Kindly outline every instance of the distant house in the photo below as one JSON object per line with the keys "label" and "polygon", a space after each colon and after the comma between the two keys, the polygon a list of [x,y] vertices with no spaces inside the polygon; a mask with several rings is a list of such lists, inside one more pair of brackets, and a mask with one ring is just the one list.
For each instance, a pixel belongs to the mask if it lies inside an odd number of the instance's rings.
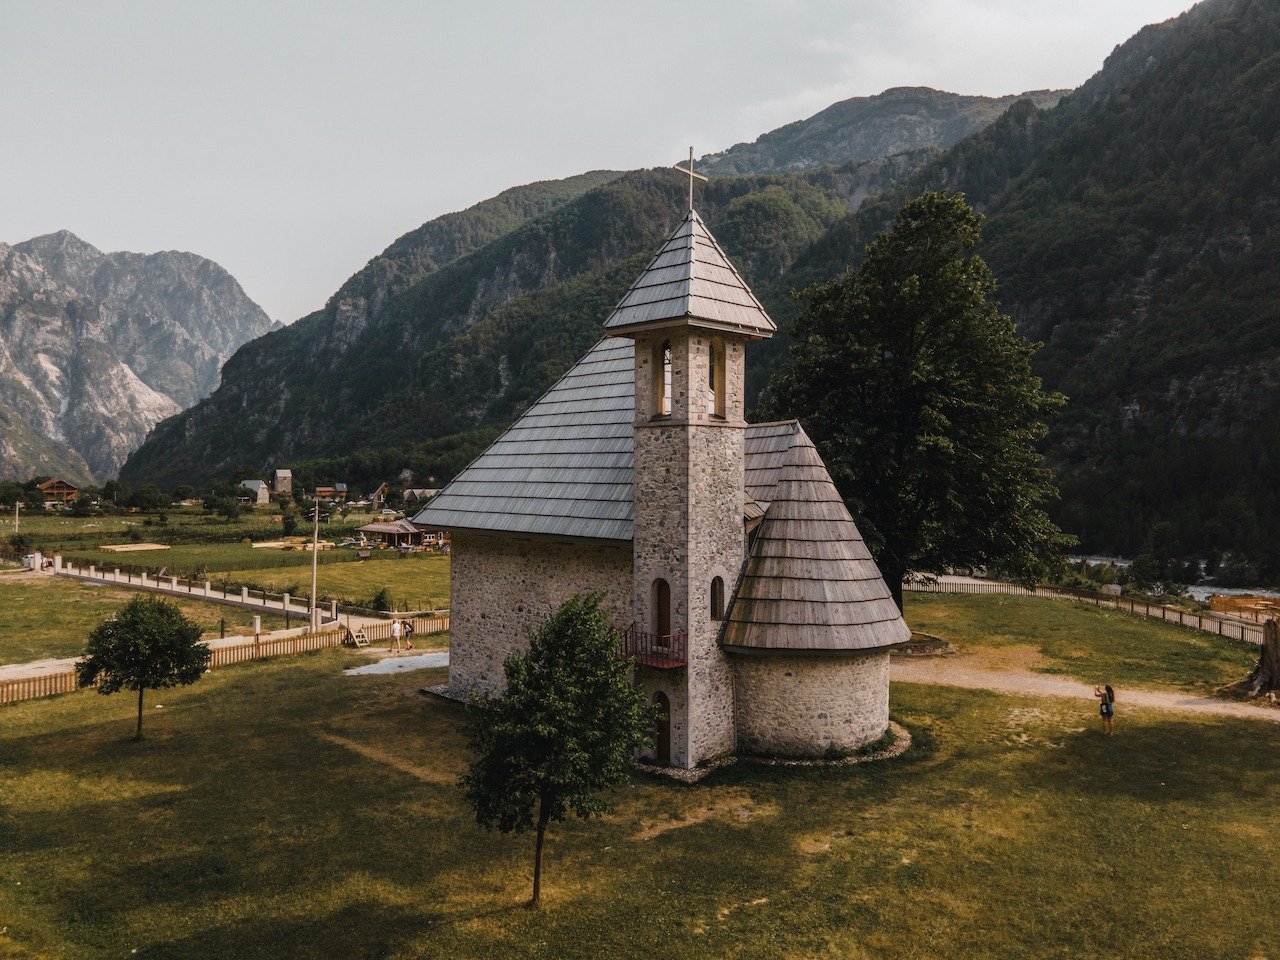
{"label": "distant house", "polygon": [[376,521],[359,527],[359,531],[392,547],[423,546],[424,531],[407,520],[399,520]]}
{"label": "distant house", "polygon": [[375,510],[381,510],[386,504],[387,495],[390,489],[389,484],[384,482],[379,485],[371,495],[370,500]]}
{"label": "distant house", "polygon": [[339,501],[344,502],[348,499],[348,485],[345,483],[336,483],[334,486],[334,498]]}
{"label": "distant house", "polygon": [[316,500],[332,500],[336,499],[336,493],[335,486],[316,486],[314,494]]}
{"label": "distant house", "polygon": [[239,486],[249,492],[249,503],[257,505],[264,505],[269,503],[271,498],[271,491],[268,485],[264,481],[255,479],[241,481]]}
{"label": "distant house", "polygon": [[274,473],[274,491],[276,495],[292,495],[292,473],[290,469],[277,469]]}
{"label": "distant house", "polygon": [[403,500],[406,505],[422,502],[429,500],[438,494],[441,490],[434,488],[409,488],[404,490],[403,495]]}
{"label": "distant house", "polygon": [[78,488],[68,482],[54,478],[45,481],[37,485],[37,489],[43,494],[46,509],[55,506],[67,507],[78,498]]}

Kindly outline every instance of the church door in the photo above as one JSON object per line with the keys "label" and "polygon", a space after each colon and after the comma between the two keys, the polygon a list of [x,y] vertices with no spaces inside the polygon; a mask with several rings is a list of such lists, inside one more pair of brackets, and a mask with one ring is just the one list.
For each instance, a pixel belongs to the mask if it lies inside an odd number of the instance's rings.
{"label": "church door", "polygon": [[658,765],[669,765],[671,761],[670,724],[669,698],[663,692],[655,692],[652,701],[658,711],[658,717],[655,730],[655,755]]}

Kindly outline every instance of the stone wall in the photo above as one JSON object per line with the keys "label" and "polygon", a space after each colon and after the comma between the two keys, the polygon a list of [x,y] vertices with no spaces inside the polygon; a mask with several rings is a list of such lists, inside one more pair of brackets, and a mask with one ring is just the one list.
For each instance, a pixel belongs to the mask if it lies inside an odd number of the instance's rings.
{"label": "stone wall", "polygon": [[472,691],[499,695],[503,689],[503,662],[511,651],[525,647],[529,633],[574,594],[603,590],[606,606],[620,630],[632,622],[632,553],[630,544],[607,545],[520,539],[510,536],[456,532],[452,540],[451,594],[450,691],[461,697]]}
{"label": "stone wall", "polygon": [[889,721],[889,652],[881,650],[834,656],[800,655],[740,655],[734,656],[738,752],[745,754],[805,757],[819,757],[830,751],[852,751],[883,736]]}

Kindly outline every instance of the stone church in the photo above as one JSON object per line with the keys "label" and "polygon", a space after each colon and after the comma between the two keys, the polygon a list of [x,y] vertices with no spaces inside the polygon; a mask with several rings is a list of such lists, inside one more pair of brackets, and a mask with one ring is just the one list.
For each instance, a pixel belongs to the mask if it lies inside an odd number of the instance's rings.
{"label": "stone church", "polygon": [[636,665],[636,675],[662,713],[652,761],[687,768],[733,753],[810,756],[855,749],[884,735],[889,721],[889,650],[911,635],[813,444],[796,420],[752,425],[744,421],[744,350],[750,341],[773,336],[775,325],[693,209],[605,321],[606,336],[416,517],[415,523],[452,531],[452,631],[449,686],[452,695],[501,692],[505,656],[526,643],[529,632],[574,593],[601,591]]}

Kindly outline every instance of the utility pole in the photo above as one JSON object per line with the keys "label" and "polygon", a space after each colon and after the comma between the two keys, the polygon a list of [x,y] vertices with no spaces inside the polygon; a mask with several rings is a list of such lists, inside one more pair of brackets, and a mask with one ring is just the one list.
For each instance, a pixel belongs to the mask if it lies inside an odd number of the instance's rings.
{"label": "utility pole", "polygon": [[318,628],[317,616],[318,612],[317,599],[318,539],[319,507],[319,499],[313,499],[313,529],[311,587],[309,618],[310,629],[314,630]]}
{"label": "utility pole", "polygon": [[19,529],[19,511],[22,504],[20,500],[15,499],[14,508],[14,527],[13,527],[15,534]]}

